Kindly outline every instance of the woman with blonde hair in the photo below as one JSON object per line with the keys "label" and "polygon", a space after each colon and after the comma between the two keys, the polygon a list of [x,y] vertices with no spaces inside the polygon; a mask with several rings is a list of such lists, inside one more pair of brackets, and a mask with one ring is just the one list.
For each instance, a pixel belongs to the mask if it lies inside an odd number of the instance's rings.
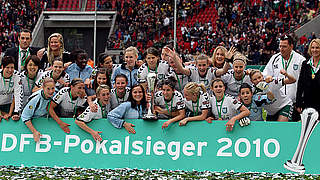
{"label": "woman with blonde hair", "polygon": [[138,51],[136,47],[130,46],[124,52],[124,57],[125,63],[123,63],[120,67],[116,68],[112,76],[112,83],[113,87],[115,83],[115,78],[118,74],[122,74],[126,75],[128,79],[128,83],[127,85],[128,87],[132,87],[137,84],[138,84],[138,75],[137,77],[138,68],[139,68],[136,63],[138,58]]}
{"label": "woman with blonde hair", "polygon": [[65,68],[66,67],[71,64],[71,62],[70,53],[67,51],[65,51],[64,46],[63,36],[59,33],[54,33],[50,35],[48,39],[48,45],[47,49],[44,53],[42,58],[41,59],[41,67],[44,69],[46,69],[52,66],[54,59],[58,58],[62,59],[65,64]]}
{"label": "woman with blonde hair", "polygon": [[309,60],[303,61],[302,65],[298,82],[296,100],[296,104],[297,110],[300,114],[301,113],[303,109],[310,107],[315,108],[319,113],[320,109],[320,97],[318,92],[320,88],[320,73],[319,69],[320,69],[319,63],[320,59],[320,40],[318,37],[317,39],[313,39],[310,43],[308,50],[308,52],[311,57]]}
{"label": "woman with blonde hair", "polygon": [[217,46],[214,51],[212,58],[211,57],[212,62],[212,66],[215,67],[219,68],[223,68],[225,62],[229,62],[232,61],[232,58],[236,50],[236,48],[232,46],[229,51],[224,47],[222,46]]}
{"label": "woman with blonde hair", "polygon": [[189,82],[184,88],[184,99],[186,110],[186,118],[182,119],[179,123],[180,126],[186,125],[189,121],[198,121],[205,120],[211,107],[208,94],[206,93],[206,89],[203,83],[199,84],[194,82]]}
{"label": "woman with blonde hair", "polygon": [[233,69],[229,70],[226,74],[224,74],[221,78],[224,82],[227,88],[226,89],[226,94],[228,94],[234,97],[237,97],[239,94],[240,88],[243,83],[249,83],[247,84],[251,85],[251,83],[249,75],[247,75],[245,71],[247,58],[242,54],[238,52],[237,51],[234,55],[233,60]]}

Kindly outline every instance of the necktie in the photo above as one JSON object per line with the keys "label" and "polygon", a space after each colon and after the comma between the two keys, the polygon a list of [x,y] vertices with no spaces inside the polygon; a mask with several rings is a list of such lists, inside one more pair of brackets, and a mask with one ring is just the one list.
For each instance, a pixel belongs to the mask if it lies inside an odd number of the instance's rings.
{"label": "necktie", "polygon": [[27,51],[25,50],[21,50],[21,70],[23,70],[25,65],[25,61],[27,53]]}
{"label": "necktie", "polygon": [[21,61],[24,61],[26,57],[27,51],[25,50],[21,50]]}

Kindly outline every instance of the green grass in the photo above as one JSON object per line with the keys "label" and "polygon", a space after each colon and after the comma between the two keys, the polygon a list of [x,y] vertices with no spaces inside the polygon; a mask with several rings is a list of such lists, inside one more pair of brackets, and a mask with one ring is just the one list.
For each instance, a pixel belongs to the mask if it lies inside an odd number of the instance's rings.
{"label": "green grass", "polygon": [[253,172],[243,173],[239,173],[231,171],[227,172],[195,171],[176,171],[152,170],[130,169],[126,168],[118,169],[94,169],[74,168],[58,167],[54,168],[44,167],[28,167],[6,166],[0,166],[0,179],[68,179],[320,179],[320,175],[307,175],[274,173],[261,173]]}

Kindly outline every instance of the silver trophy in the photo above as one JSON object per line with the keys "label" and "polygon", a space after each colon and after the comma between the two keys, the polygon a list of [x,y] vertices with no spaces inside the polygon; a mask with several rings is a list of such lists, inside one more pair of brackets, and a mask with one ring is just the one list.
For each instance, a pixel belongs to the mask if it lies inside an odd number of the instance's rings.
{"label": "silver trophy", "polygon": [[157,76],[156,73],[150,72],[152,73],[148,73],[147,77],[148,93],[152,94],[151,95],[151,100],[149,102],[150,105],[148,109],[147,114],[146,113],[143,117],[144,120],[157,120],[157,116],[153,114],[154,97],[155,85],[156,80]]}
{"label": "silver trophy", "polygon": [[307,108],[302,112],[301,117],[301,125],[302,123],[301,130],[300,139],[295,153],[292,159],[287,161],[288,162],[284,163],[284,168],[297,173],[304,174],[305,172],[305,168],[303,164],[302,163],[304,152],[309,138],[314,129],[319,122],[318,118],[319,114],[318,113],[315,109],[311,108]]}

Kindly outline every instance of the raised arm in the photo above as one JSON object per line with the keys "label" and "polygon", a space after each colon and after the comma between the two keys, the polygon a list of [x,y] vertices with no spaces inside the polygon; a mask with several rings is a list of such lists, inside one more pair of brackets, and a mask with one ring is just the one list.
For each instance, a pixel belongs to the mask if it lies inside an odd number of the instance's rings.
{"label": "raised arm", "polygon": [[169,57],[171,57],[178,70],[179,71],[183,74],[189,76],[190,76],[191,72],[190,72],[189,68],[186,68],[182,66],[182,61],[181,59],[175,51],[170,49],[167,47],[164,48],[165,53],[167,53]]}
{"label": "raised arm", "polygon": [[223,68],[217,69],[215,73],[216,76],[219,77],[223,75],[228,72],[228,71],[230,67],[230,63],[229,62],[225,62]]}

